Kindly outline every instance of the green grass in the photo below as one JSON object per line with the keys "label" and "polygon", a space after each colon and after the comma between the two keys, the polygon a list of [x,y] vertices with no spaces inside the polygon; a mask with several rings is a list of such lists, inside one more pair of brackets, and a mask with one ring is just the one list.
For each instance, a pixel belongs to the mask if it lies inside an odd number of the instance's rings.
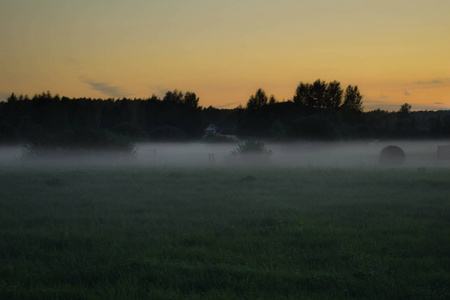
{"label": "green grass", "polygon": [[412,169],[367,170],[273,169],[171,169],[117,168],[104,169],[0,171],[0,299],[7,299],[236,299],[272,299],[276,298],[307,299],[371,298],[446,299],[450,298],[450,170],[434,169],[422,172]]}

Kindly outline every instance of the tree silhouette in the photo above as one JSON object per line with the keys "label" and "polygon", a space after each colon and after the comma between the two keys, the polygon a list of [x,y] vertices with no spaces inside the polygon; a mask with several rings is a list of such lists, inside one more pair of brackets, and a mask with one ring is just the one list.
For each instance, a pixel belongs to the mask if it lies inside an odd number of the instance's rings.
{"label": "tree silhouette", "polygon": [[342,102],[343,91],[341,87],[339,82],[335,81],[328,83],[327,90],[327,96],[326,94],[327,99],[326,104],[326,108],[331,108],[336,109],[340,107]]}
{"label": "tree silhouette", "polygon": [[199,108],[198,106],[199,100],[195,93],[189,92],[188,91],[185,95],[184,94],[183,103],[186,108],[195,110]]}
{"label": "tree silhouette", "polygon": [[181,91],[175,90],[173,91],[167,91],[162,101],[165,103],[171,104],[174,105],[179,105],[183,103],[183,94]]}
{"label": "tree silhouette", "polygon": [[313,108],[319,109],[326,108],[327,98],[327,84],[319,79],[318,79],[311,85],[310,90],[310,96],[308,99],[307,106]]}
{"label": "tree silhouette", "polygon": [[16,95],[14,94],[16,93],[12,93],[8,99],[7,98],[7,102],[11,102],[10,103],[18,101],[18,99]]}
{"label": "tree silhouette", "polygon": [[246,108],[251,111],[253,110],[257,110],[262,108],[268,104],[268,98],[265,92],[260,88],[259,88],[255,94],[256,95],[252,95],[248,101],[247,104]]}
{"label": "tree silhouette", "polygon": [[361,113],[363,111],[362,100],[362,96],[359,91],[357,86],[353,86],[349,85],[346,90],[345,93],[345,97],[344,102],[342,106],[342,108],[348,111]]}
{"label": "tree silhouette", "polygon": [[239,134],[246,136],[263,136],[267,130],[270,125],[270,121],[268,117],[269,109],[269,100],[264,90],[259,88],[254,95],[251,95],[247,103],[244,115],[242,115],[239,124]]}
{"label": "tree silhouette", "polygon": [[412,106],[407,103],[404,103],[401,107],[399,111],[399,113],[403,115],[408,115],[411,111]]}
{"label": "tree silhouette", "polygon": [[307,103],[310,102],[309,99],[310,85],[302,82],[301,81],[297,87],[295,94],[293,98],[293,102],[299,106],[302,107],[307,107]]}
{"label": "tree silhouette", "polygon": [[269,105],[273,105],[277,103],[277,101],[274,95],[271,95],[269,101],[268,105],[269,103]]}
{"label": "tree silhouette", "polygon": [[335,81],[328,83],[319,79],[312,84],[300,82],[297,87],[296,92],[293,98],[293,102],[299,106],[305,108],[310,111],[312,110],[329,109],[338,109],[341,105],[343,92],[340,86],[340,82]]}

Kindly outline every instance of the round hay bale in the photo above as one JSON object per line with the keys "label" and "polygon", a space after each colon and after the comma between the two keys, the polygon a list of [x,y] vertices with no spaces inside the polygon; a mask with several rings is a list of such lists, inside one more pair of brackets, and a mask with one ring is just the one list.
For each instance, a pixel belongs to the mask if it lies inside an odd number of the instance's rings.
{"label": "round hay bale", "polygon": [[379,156],[379,164],[385,166],[398,166],[403,165],[406,159],[406,156],[404,152],[400,147],[396,146],[388,146],[384,148],[383,148]]}

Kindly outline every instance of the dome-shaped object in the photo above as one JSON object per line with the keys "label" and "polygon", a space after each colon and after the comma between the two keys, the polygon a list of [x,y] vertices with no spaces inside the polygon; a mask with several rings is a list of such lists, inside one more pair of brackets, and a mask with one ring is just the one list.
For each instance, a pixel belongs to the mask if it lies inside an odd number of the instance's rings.
{"label": "dome-shaped object", "polygon": [[383,148],[379,156],[379,163],[380,165],[389,166],[398,166],[403,165],[406,159],[406,156],[404,152],[400,147],[396,146],[388,146],[384,148]]}

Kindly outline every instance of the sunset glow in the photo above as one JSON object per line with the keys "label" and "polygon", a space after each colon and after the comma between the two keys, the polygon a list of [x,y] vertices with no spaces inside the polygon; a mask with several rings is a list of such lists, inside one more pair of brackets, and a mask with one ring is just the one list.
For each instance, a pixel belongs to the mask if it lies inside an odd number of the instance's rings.
{"label": "sunset glow", "polygon": [[140,0],[122,1],[114,0],[78,1],[44,0],[0,0],[0,99],[5,100],[11,93],[32,95],[46,91],[70,97],[115,98],[146,98],[154,94],[162,97],[166,91],[176,89],[195,92],[200,98],[200,105],[231,108],[245,104],[251,95],[260,87],[280,101],[292,99],[298,82],[312,82],[319,78],[326,81],[338,80],[344,86],[357,84],[362,93],[365,110],[381,109],[396,110],[405,102],[410,103],[414,110],[431,109],[435,110],[450,109],[450,0],[371,0],[367,1],[347,0],[336,1],[328,0],[305,1],[291,0],[232,0],[226,1],[204,0]]}

